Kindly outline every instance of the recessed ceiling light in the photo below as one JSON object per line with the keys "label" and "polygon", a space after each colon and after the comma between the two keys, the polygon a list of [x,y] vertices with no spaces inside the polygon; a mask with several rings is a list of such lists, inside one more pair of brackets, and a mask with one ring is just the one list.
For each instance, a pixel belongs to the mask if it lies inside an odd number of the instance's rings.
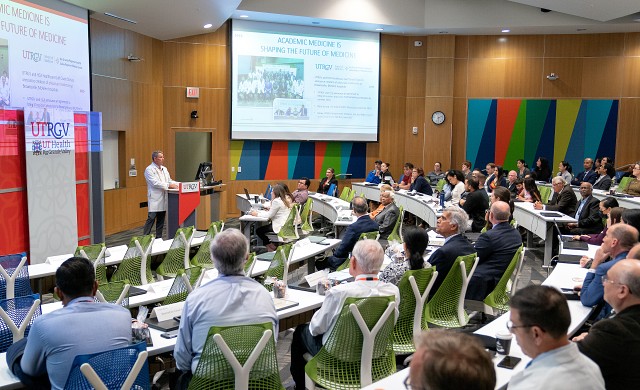
{"label": "recessed ceiling light", "polygon": [[385,29],[381,28],[377,28],[374,30],[378,31],[382,31]]}
{"label": "recessed ceiling light", "polygon": [[206,24],[204,26],[205,29],[208,29],[212,27],[212,24],[210,23]]}
{"label": "recessed ceiling light", "polygon": [[504,33],[509,33],[510,31],[510,29],[502,29],[501,32]]}
{"label": "recessed ceiling light", "polygon": [[246,15],[242,14],[244,15],[240,15],[240,18],[247,18],[250,16]]}

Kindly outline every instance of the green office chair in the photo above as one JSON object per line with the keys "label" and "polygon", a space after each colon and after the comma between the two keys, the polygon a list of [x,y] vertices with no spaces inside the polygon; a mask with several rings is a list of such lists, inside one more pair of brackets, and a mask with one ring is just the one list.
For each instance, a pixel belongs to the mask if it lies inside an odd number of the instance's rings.
{"label": "green office chair", "polygon": [[200,278],[204,275],[201,267],[192,267],[185,270],[178,270],[175,278],[166,298],[162,302],[162,306],[185,301],[187,297],[199,283]]}
{"label": "green office chair", "polygon": [[273,291],[273,285],[271,282],[275,279],[283,281],[286,283],[288,274],[288,268],[289,262],[293,254],[293,250],[294,244],[290,243],[290,244],[281,245],[276,249],[276,253],[264,275],[264,282],[263,284],[268,291]]}
{"label": "green office chair", "polygon": [[153,277],[150,266],[150,260],[149,255],[151,251],[154,239],[154,235],[150,234],[145,236],[135,236],[131,238],[123,260],[119,265],[112,277],[112,281],[126,281],[134,286],[139,286],[145,284],[153,283]]}
{"label": "green office chair", "polygon": [[468,315],[464,308],[465,296],[469,280],[474,272],[478,262],[477,254],[473,253],[465,256],[460,256],[456,259],[449,272],[435,294],[427,304],[424,320],[429,323],[448,328],[459,327],[463,327],[468,323],[469,319]]}
{"label": "green office chair", "polygon": [[[525,255],[525,249],[521,245],[516,252],[504,273],[494,289],[483,301],[485,308],[484,312],[491,315],[501,312],[505,312],[509,310],[508,302],[515,291],[516,285],[515,285],[517,277],[514,277],[514,271],[519,271]],[[510,281],[512,281],[511,286],[508,286]]]}
{"label": "green office chair", "polygon": [[435,191],[440,192],[442,192],[447,182],[444,178],[438,181],[435,188]]}
{"label": "green office chair", "polygon": [[268,323],[210,328],[201,356],[188,388],[196,390],[209,389],[228,389],[245,390],[249,389],[284,390],[280,379],[273,334],[272,323]]}
{"label": "green office chair", "polygon": [[246,276],[251,277],[252,272],[255,265],[256,259],[256,252],[251,252],[253,253],[250,253],[248,258],[243,268]]}
{"label": "green office chair", "polygon": [[307,389],[315,389],[316,384],[328,389],[359,389],[388,376],[396,372],[395,359],[391,340],[394,326],[395,296],[385,296],[387,297],[347,298],[335,324],[326,342],[318,353],[309,360],[305,367],[305,384]]}
{"label": "green office chair", "polygon": [[399,206],[399,211],[397,220],[392,231],[389,235],[387,239],[388,242],[394,242],[402,243],[403,241],[401,236],[402,234],[402,227],[404,215],[404,211],[403,206]]}
{"label": "green office chair", "polygon": [[621,178],[617,187],[617,192],[622,192],[627,189],[628,186],[632,179],[632,177],[624,177],[622,178]]}
{"label": "green office chair", "polygon": [[85,257],[93,263],[95,272],[96,280],[99,283],[104,283],[108,282],[106,273],[105,256],[106,248],[105,243],[100,243],[96,244],[82,246],[78,246],[74,252],[74,256],[79,257]]}
{"label": "green office chair", "polygon": [[211,258],[210,248],[211,242],[217,233],[221,232],[224,227],[224,221],[220,220],[221,221],[213,222],[211,223],[204,239],[200,246],[198,251],[195,256],[191,260],[191,264],[194,266],[199,266],[205,268],[210,269],[215,267]]}
{"label": "green office chair", "polygon": [[347,201],[348,201],[349,195],[350,197],[351,189],[348,187],[344,187],[339,198],[342,200]]}
{"label": "green office chair", "polygon": [[551,188],[543,185],[537,185],[538,189],[540,193],[542,202],[543,204],[547,204],[552,195],[553,192]]}
{"label": "green office chair", "polygon": [[300,229],[304,235],[308,234],[314,230],[312,224],[312,206],[313,202],[312,198],[308,198],[303,207],[302,211],[300,215],[301,224]]}
{"label": "green office chair", "polygon": [[129,294],[130,284],[126,281],[117,281],[113,282],[99,283],[94,299],[99,302],[116,304],[127,308],[129,305]]}
{"label": "green office chair", "polygon": [[[369,239],[378,240],[380,235],[378,231],[374,231],[370,232],[365,232],[361,234],[358,240]],[[336,270],[337,271],[341,271],[345,269],[349,268],[350,260],[349,256]]]}
{"label": "green office chair", "polygon": [[156,273],[166,278],[172,278],[176,276],[178,270],[182,269],[186,269],[190,267],[189,252],[193,235],[194,227],[192,226],[179,228],[176,232],[170,248],[161,264],[156,268]]}

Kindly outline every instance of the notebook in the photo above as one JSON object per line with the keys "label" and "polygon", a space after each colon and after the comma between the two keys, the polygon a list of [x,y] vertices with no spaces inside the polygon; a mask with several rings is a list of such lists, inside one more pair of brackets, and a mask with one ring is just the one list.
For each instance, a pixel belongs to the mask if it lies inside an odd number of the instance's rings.
{"label": "notebook", "polygon": [[313,243],[319,243],[325,241],[326,238],[322,236],[308,236],[309,241]]}
{"label": "notebook", "polygon": [[560,213],[543,211],[539,213],[541,214],[539,215],[550,218],[561,218],[564,216]]}

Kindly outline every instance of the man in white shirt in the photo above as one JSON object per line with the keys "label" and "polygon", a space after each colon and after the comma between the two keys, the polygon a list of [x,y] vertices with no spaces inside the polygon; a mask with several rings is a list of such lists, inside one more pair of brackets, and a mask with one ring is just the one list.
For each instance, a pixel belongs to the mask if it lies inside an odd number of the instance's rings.
{"label": "man in white shirt", "polygon": [[168,171],[164,164],[164,156],[162,151],[153,151],[152,156],[153,162],[146,168],[144,174],[148,189],[147,193],[148,199],[148,217],[144,225],[143,230],[145,235],[150,234],[154,221],[156,224],[156,238],[163,238],[163,231],[167,207],[168,199],[166,192],[169,189],[178,189],[178,183],[172,180]]}
{"label": "man in white shirt", "polygon": [[[374,240],[360,240],[353,248],[349,271],[351,275],[355,277],[355,281],[351,283],[341,284],[327,291],[325,300],[322,306],[313,316],[310,323],[298,326],[294,333],[291,348],[291,365],[290,370],[297,389],[305,389],[305,376],[304,367],[306,363],[304,357],[304,353],[317,354],[328,338],[337,321],[346,299],[350,297],[357,297],[361,298],[394,295],[397,306],[399,303],[400,295],[397,286],[379,280],[378,276],[384,257],[384,252],[380,244]],[[398,310],[396,305],[395,319],[398,315]]]}
{"label": "man in white shirt", "polygon": [[508,390],[537,389],[572,389],[591,390],[604,389],[604,380],[598,365],[580,352],[576,344],[568,341],[567,332],[572,319],[566,300],[561,292],[552,287],[532,285],[517,291],[510,301],[510,320],[506,325],[514,335],[523,353],[532,358],[525,368],[510,379]]}

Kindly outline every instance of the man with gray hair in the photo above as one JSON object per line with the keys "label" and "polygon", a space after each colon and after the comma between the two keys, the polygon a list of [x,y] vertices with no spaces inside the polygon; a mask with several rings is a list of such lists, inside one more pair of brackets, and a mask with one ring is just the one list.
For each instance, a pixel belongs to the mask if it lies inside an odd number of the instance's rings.
{"label": "man with gray hair", "polygon": [[187,298],[184,304],[174,354],[178,369],[186,373],[195,371],[202,353],[209,330],[211,326],[224,326],[254,324],[269,322],[273,323],[273,335],[277,339],[279,321],[271,295],[261,284],[244,275],[243,267],[248,257],[249,242],[238,229],[226,229],[216,235],[211,244],[211,255],[219,274],[216,279],[194,290]]}
{"label": "man with gray hair", "polygon": [[398,207],[394,203],[394,191],[382,191],[380,194],[380,204],[384,207],[373,219],[379,226],[380,240],[386,240],[393,230],[398,217],[399,211]]}
{"label": "man with gray hair", "polygon": [[355,282],[341,284],[328,290],[323,304],[319,310],[314,314],[309,324],[299,325],[294,332],[291,348],[291,365],[290,370],[297,389],[305,389],[305,374],[304,369],[306,362],[303,356],[306,352],[314,355],[318,353],[328,338],[337,321],[346,299],[350,297],[362,298],[384,296],[395,296],[396,308],[395,316],[397,320],[400,295],[397,286],[379,280],[378,276],[384,257],[383,247],[376,240],[362,240],[357,242],[353,249],[350,261],[349,273],[355,278]]}
{"label": "man with gray hair", "polygon": [[477,267],[469,282],[466,298],[471,300],[482,301],[495,287],[509,265],[518,249],[522,244],[522,239],[519,232],[509,223],[510,207],[508,203],[501,201],[495,201],[490,208],[489,221],[494,225],[491,229],[480,235],[475,245],[479,260]]}
{"label": "man with gray hair", "polygon": [[147,185],[148,209],[148,217],[143,228],[143,233],[146,235],[150,234],[155,220],[156,227],[156,238],[163,238],[163,231],[168,200],[166,192],[169,189],[174,189],[178,188],[178,183],[172,180],[168,171],[164,164],[164,156],[162,151],[157,150],[152,153],[152,163],[145,169],[144,174]]}
{"label": "man with gray hair", "polygon": [[575,214],[577,203],[577,198],[570,185],[560,176],[555,176],[552,181],[552,185],[554,193],[546,206],[539,202],[534,203],[534,207],[539,210],[558,211],[566,215],[571,216]]}
{"label": "man with gray hair", "polygon": [[432,253],[428,261],[432,265],[437,267],[438,275],[429,295],[433,296],[440,286],[451,268],[457,257],[477,252],[469,241],[462,234],[466,229],[468,221],[468,214],[458,206],[452,206],[445,209],[437,221],[436,232],[446,238],[445,239],[444,245]]}

